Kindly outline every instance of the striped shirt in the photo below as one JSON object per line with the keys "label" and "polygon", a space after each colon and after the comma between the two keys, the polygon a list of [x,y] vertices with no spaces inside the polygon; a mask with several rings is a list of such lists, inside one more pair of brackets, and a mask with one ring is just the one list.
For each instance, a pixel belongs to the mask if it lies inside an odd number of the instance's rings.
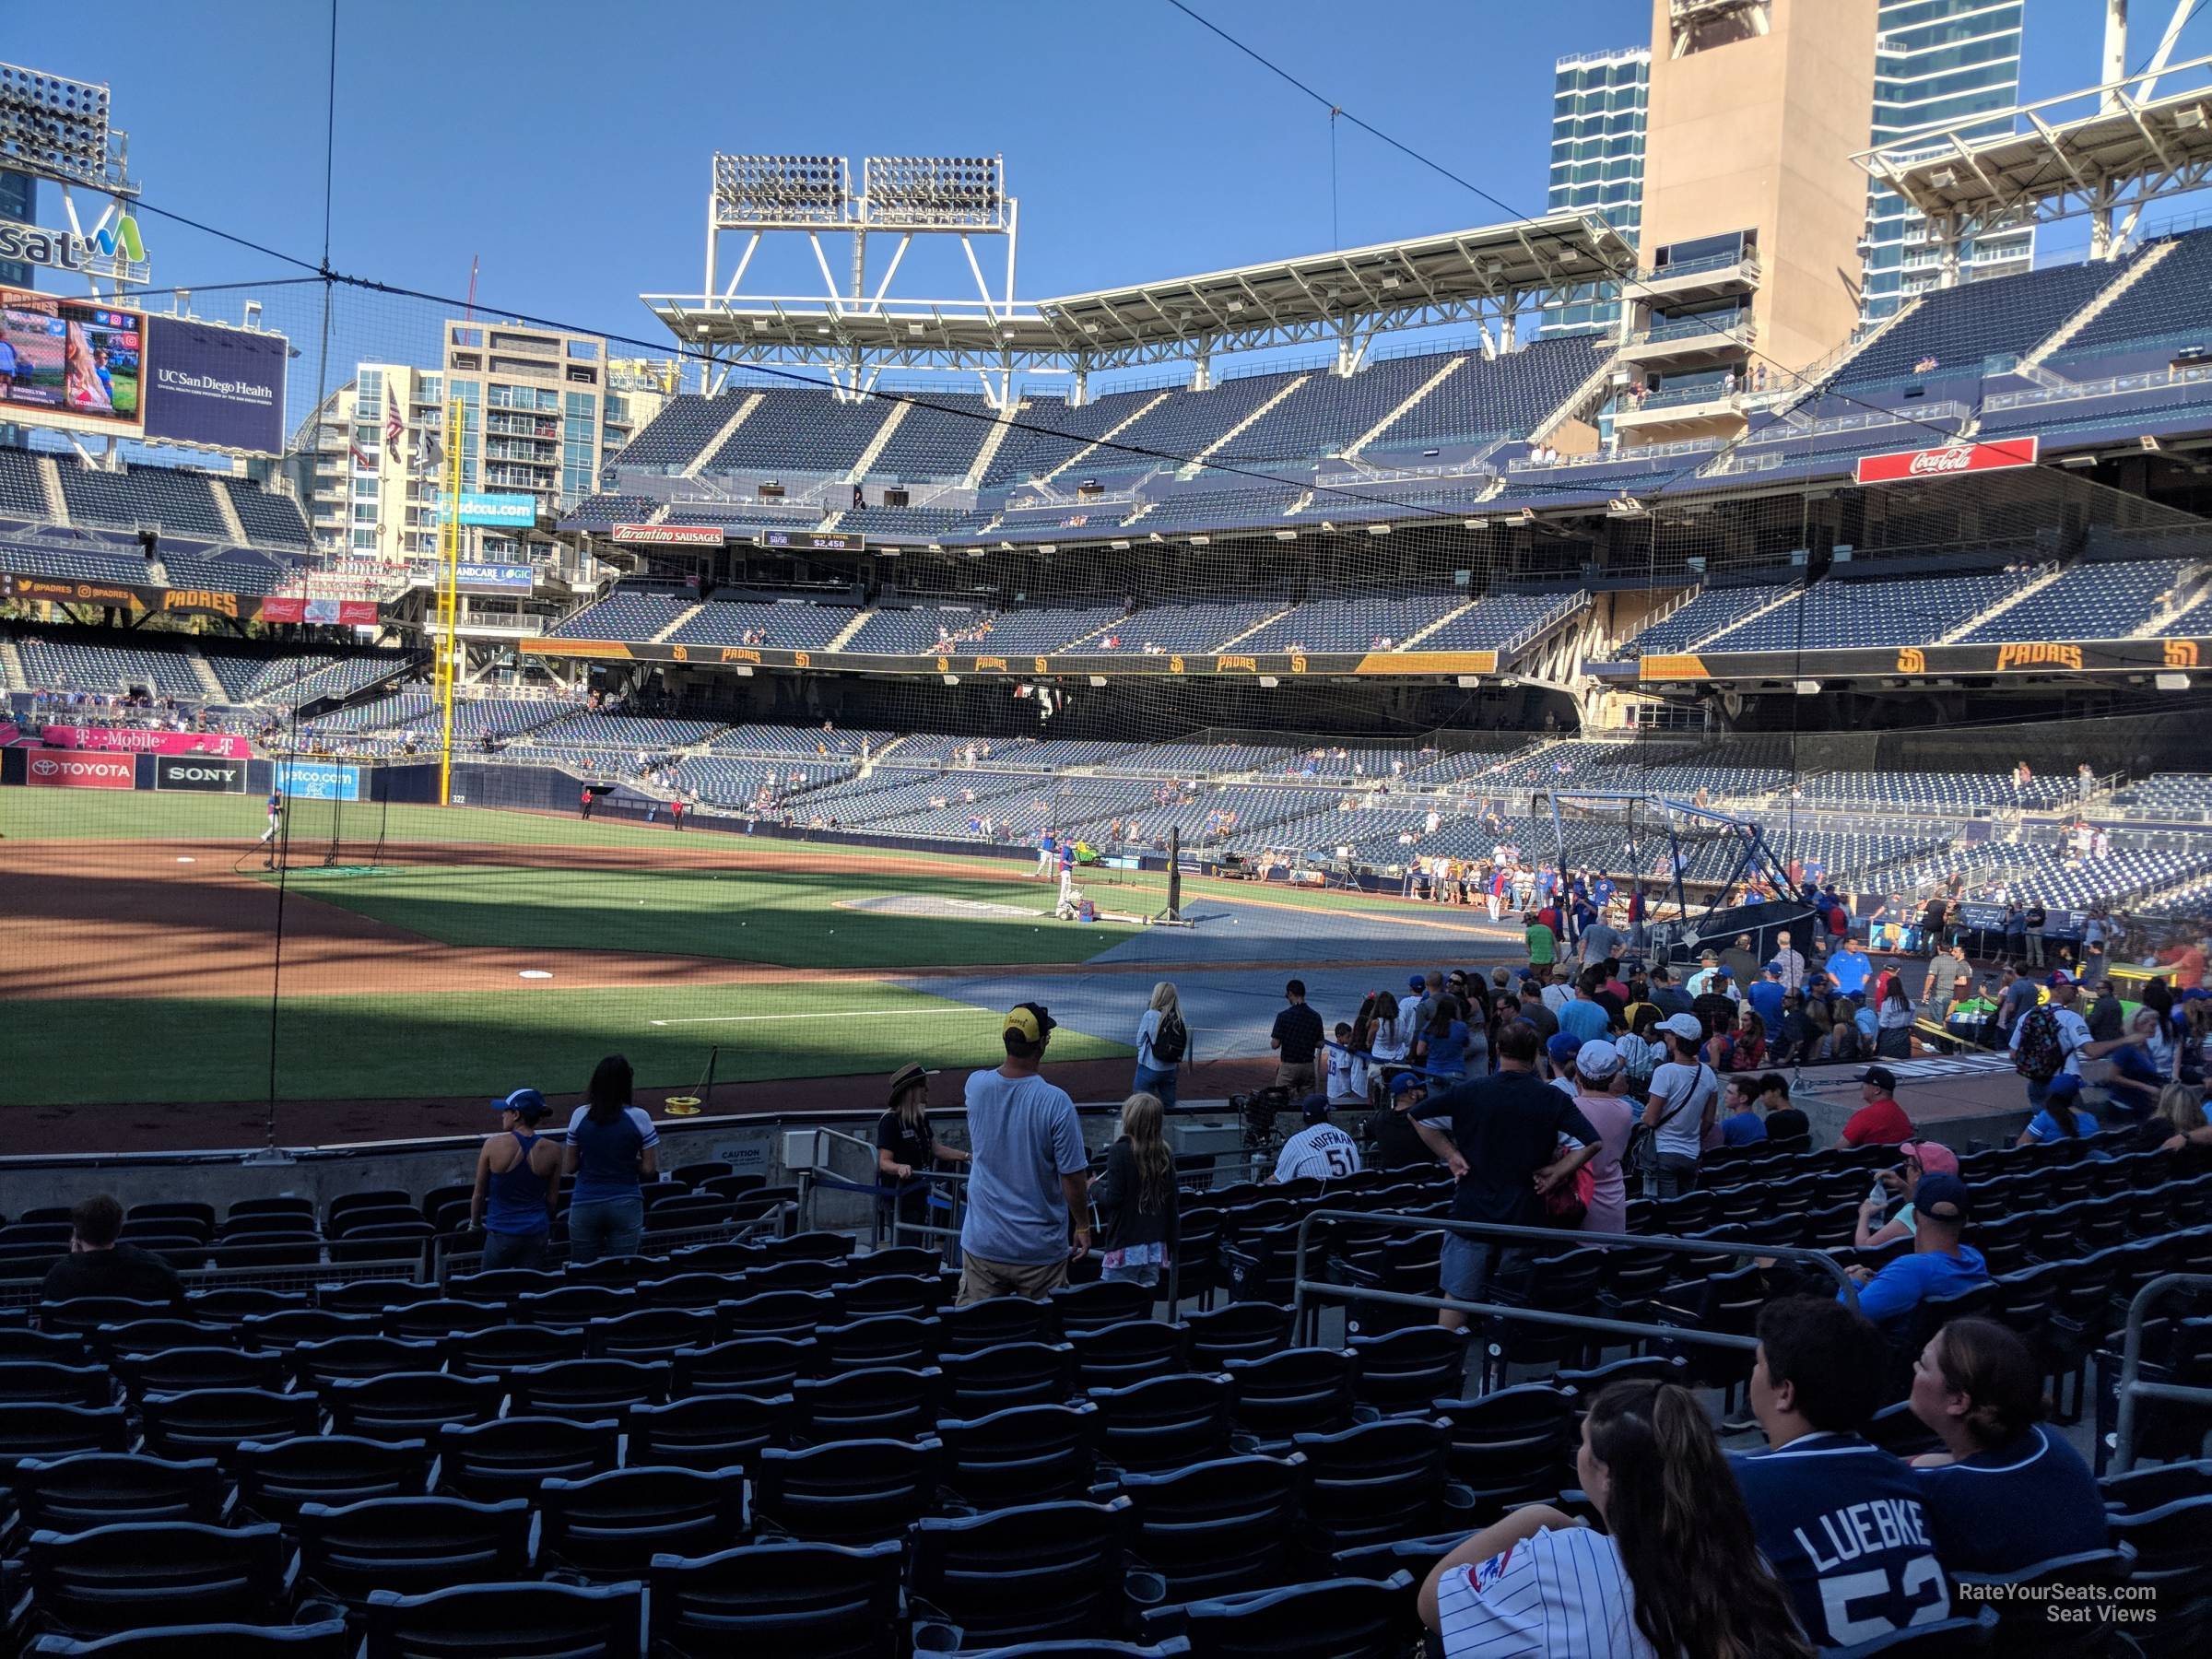
{"label": "striped shirt", "polygon": [[1632,1589],[1613,1539],[1586,1527],[1546,1529],[1482,1563],[1453,1569],[1438,1583],[1439,1629],[1445,1659],[1656,1659],[1655,1651],[1634,1624]]}

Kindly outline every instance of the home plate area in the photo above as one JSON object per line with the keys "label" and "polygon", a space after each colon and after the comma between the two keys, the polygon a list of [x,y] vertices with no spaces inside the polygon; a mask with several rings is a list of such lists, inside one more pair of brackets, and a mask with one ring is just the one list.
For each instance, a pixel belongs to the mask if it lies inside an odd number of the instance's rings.
{"label": "home plate area", "polygon": [[876,913],[945,919],[975,919],[1035,918],[1050,913],[1041,908],[923,894],[887,894],[835,901],[835,908]]}

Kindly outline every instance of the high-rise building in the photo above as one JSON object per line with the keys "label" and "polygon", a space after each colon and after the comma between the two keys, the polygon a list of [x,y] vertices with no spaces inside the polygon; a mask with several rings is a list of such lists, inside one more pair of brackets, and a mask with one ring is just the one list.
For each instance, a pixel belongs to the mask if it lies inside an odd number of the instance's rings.
{"label": "high-rise building", "polygon": [[[463,402],[462,488],[467,491],[535,495],[547,516],[594,492],[602,468],[672,394],[677,382],[674,363],[640,359],[606,359],[601,339],[485,322],[449,320],[443,326],[444,363],[435,370],[394,363],[360,363],[351,381],[326,398],[317,418],[296,439],[293,475],[319,548],[392,562],[437,555],[450,399]],[[469,557],[498,559],[521,554],[516,538],[471,526]]]}
{"label": "high-rise building", "polygon": [[[1579,211],[1601,218],[1634,244],[1641,226],[1651,53],[1646,46],[1567,55],[1556,63],[1547,206],[1549,212]],[[1565,303],[1544,308],[1539,332],[1547,335],[1618,324],[1621,306],[1616,285],[1593,285],[1576,288]]]}
{"label": "high-rise building", "polygon": [[[0,169],[0,218],[28,224],[36,224],[36,181],[27,174]],[[0,261],[0,285],[27,288],[32,286],[32,267],[24,261]]]}
{"label": "high-rise building", "polygon": [[[2006,111],[2018,103],[2023,32],[2023,0],[1879,0],[1872,143],[1893,144],[1917,131]],[[1909,297],[1936,282],[1937,254],[1927,234],[1926,221],[1894,193],[1877,186],[1869,192],[1862,312],[1869,321],[1889,315]],[[2033,265],[2033,229],[2025,227],[1963,244],[1961,280],[2009,274]],[[2010,123],[1999,121],[1970,131],[1973,137],[2008,133]]]}

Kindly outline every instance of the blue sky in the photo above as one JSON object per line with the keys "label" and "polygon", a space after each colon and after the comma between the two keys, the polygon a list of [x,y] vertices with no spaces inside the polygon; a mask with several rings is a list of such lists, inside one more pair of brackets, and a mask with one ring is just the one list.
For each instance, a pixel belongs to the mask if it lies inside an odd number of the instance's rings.
{"label": "blue sky", "polygon": [[[652,338],[657,332],[638,294],[698,288],[709,158],[714,151],[1002,153],[1022,209],[1020,290],[1028,297],[1285,256],[1332,243],[1328,115],[1159,0],[818,0],[809,5],[733,6],[710,0],[340,0],[331,256],[336,269],[459,296],[477,255],[486,304]],[[328,14],[323,0],[222,0],[206,7],[116,0],[98,7],[48,9],[8,55],[110,85],[147,202],[311,261],[321,254]],[[1406,0],[1386,9],[1347,8],[1334,0],[1193,0],[1198,9],[1335,100],[1481,185],[1517,213],[1542,210],[1553,58],[1648,37],[1651,0],[1573,0],[1535,7],[1492,0]],[[1492,221],[1508,214],[1353,129],[1338,128],[1336,240],[1344,246]],[[2026,94],[2039,97],[2095,79],[2101,0],[2029,0]],[[157,282],[207,285],[288,274],[283,265],[145,216]],[[334,357],[428,356],[435,308],[355,300],[334,321]],[[2136,59],[2150,50],[2167,6],[2137,0]],[[2212,51],[2212,6],[2185,33],[2177,58]],[[810,265],[759,270],[784,292],[819,285]],[[928,289],[965,291],[964,266],[912,270]],[[274,296],[270,319],[300,329],[300,308]],[[202,315],[234,313],[235,305],[194,294]],[[2050,245],[2077,245],[2087,229],[2064,226]]]}

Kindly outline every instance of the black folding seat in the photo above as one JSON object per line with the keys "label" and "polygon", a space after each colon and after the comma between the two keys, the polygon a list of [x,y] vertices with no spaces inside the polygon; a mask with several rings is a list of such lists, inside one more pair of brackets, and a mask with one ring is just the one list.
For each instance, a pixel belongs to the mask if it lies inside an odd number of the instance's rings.
{"label": "black folding seat", "polygon": [[147,1393],[177,1393],[202,1387],[282,1389],[290,1372],[284,1354],[274,1352],[247,1352],[231,1347],[191,1347],[119,1355],[113,1362],[114,1374],[134,1401]]}
{"label": "black folding seat", "polygon": [[561,1283],[567,1288],[604,1289],[634,1295],[642,1284],[665,1275],[670,1270],[663,1258],[640,1254],[617,1257],[603,1257],[589,1263],[569,1263]]}
{"label": "black folding seat", "polygon": [[2202,1652],[2206,1638],[2212,1633],[2212,1495],[2176,1500],[2147,1510],[2107,1514],[2110,1543],[2133,1551],[2132,1583],[2149,1588],[2159,1610],[2158,1635],[2160,1650],[2177,1653]]}
{"label": "black folding seat", "polygon": [[442,1299],[389,1307],[381,1316],[383,1333],[394,1338],[442,1340],[460,1333],[478,1331],[506,1324],[508,1317],[504,1304]]}
{"label": "black folding seat", "polygon": [[324,1388],[338,1381],[379,1377],[397,1371],[429,1371],[438,1370],[443,1357],[441,1344],[428,1339],[406,1340],[381,1335],[361,1335],[300,1342],[280,1356],[300,1388]]}
{"label": "black folding seat", "polygon": [[1040,1405],[1010,1407],[973,1419],[947,1418],[939,1421],[936,1433],[944,1448],[945,1485],[964,1502],[982,1512],[1015,1503],[1088,1496],[1095,1479],[1093,1445],[1096,1408],[1086,1403],[1080,1406]]}
{"label": "black folding seat", "polygon": [[1072,1330],[1065,1339],[1074,1355],[1078,1386],[1084,1389],[1122,1387],[1156,1377],[1183,1374],[1188,1371],[1188,1330],[1184,1325],[1142,1318],[1113,1324]]}
{"label": "black folding seat", "polygon": [[901,1585],[902,1544],[888,1539],[858,1547],[786,1541],[756,1544],[694,1558],[656,1557],[649,1568],[649,1592],[653,1651],[675,1659],[725,1659],[734,1654],[806,1654],[810,1659],[899,1659],[906,1630]]}
{"label": "black folding seat", "polygon": [[304,1311],[312,1305],[310,1297],[303,1291],[283,1291],[255,1287],[225,1287],[187,1292],[184,1306],[184,1316],[196,1322],[238,1327],[249,1317],[284,1312]]}
{"label": "black folding seat", "polygon": [[379,1335],[380,1317],[372,1312],[338,1312],[312,1307],[245,1316],[237,1326],[242,1347],[253,1349],[288,1349],[303,1342],[327,1340],[341,1336]]}
{"label": "black folding seat", "polygon": [[45,1332],[75,1335],[88,1338],[103,1325],[124,1324],[137,1320],[176,1317],[178,1310],[173,1304],[114,1297],[96,1296],[40,1302],[36,1312],[37,1327]]}
{"label": "black folding seat", "polygon": [[940,1252],[924,1246],[897,1246],[851,1255],[835,1264],[838,1275],[836,1283],[844,1284],[884,1276],[917,1276],[935,1280],[942,1277],[944,1263]]}
{"label": "black folding seat", "polygon": [[540,1487],[538,1500],[547,1566],[602,1579],[641,1576],[658,1554],[683,1556],[710,1553],[715,1545],[743,1534],[746,1522],[746,1477],[739,1468],[712,1471],[677,1467],[632,1466],[577,1480],[553,1478]]}
{"label": "black folding seat", "polygon": [[237,1447],[229,1464],[237,1480],[239,1509],[261,1519],[288,1525],[300,1508],[308,1501],[338,1506],[377,1498],[421,1496],[427,1492],[433,1453],[424,1439],[381,1441],[353,1436],[308,1433],[286,1440],[244,1442]]}
{"label": "black folding seat", "polygon": [[1052,1292],[1049,1299],[1063,1334],[1149,1318],[1158,1297],[1155,1288],[1125,1281],[1099,1280],[1088,1284],[1064,1287]]}
{"label": "black folding seat", "polygon": [[216,1215],[212,1205],[191,1201],[159,1201],[133,1205],[124,1212],[124,1227],[150,1223],[185,1222],[197,1229],[205,1235],[210,1234],[216,1224]]}
{"label": "black folding seat", "polygon": [[952,1519],[923,1518],[913,1526],[909,1580],[915,1624],[944,1623],[959,1631],[955,1647],[972,1653],[1010,1642],[1077,1638],[1115,1629],[1124,1617],[1125,1558],[1131,1529],[1131,1503],[1124,1497],[1103,1504],[1075,1500],[1030,1503],[982,1515]]}
{"label": "black folding seat", "polygon": [[735,1338],[702,1347],[681,1350],[674,1357],[675,1375],[674,1393],[677,1397],[715,1393],[738,1393],[762,1396],[788,1393],[798,1377],[816,1375],[820,1366],[819,1347],[810,1336],[803,1340],[769,1336]]}
{"label": "black folding seat", "polygon": [[1391,1418],[1331,1435],[1300,1435],[1292,1442],[1310,1465],[1304,1511],[1319,1550],[1327,1553],[1361,1545],[1445,1531],[1454,1526],[1472,1532],[1473,1498],[1463,1488],[1454,1488],[1449,1479],[1450,1438],[1442,1423],[1409,1418]]}
{"label": "black folding seat", "polygon": [[2140,1514],[2185,1499],[2212,1497],[2212,1459],[2188,1462],[2141,1465],[2125,1474],[2105,1476],[2098,1481],[2105,1507],[2109,1512]]}
{"label": "black folding seat", "polygon": [[509,1305],[515,1324],[582,1327],[593,1318],[611,1318],[635,1310],[643,1304],[636,1291],[598,1285],[569,1284],[556,1290],[519,1295]]}
{"label": "black folding seat", "polygon": [[713,1311],[725,1301],[741,1300],[759,1292],[748,1277],[720,1272],[685,1271],[647,1278],[636,1287],[641,1307],[651,1308]]}
{"label": "black folding seat", "polygon": [[839,1316],[835,1299],[828,1291],[771,1290],[717,1305],[718,1327],[724,1337],[776,1335],[803,1340],[814,1335],[818,1326],[834,1323]]}
{"label": "black folding seat", "polygon": [[1428,1411],[1435,1398],[1459,1396],[1463,1392],[1468,1339],[1431,1324],[1403,1328],[1377,1336],[1347,1339],[1356,1368],[1355,1392],[1359,1402],[1385,1415]]}
{"label": "black folding seat", "polygon": [[[1512,1365],[1536,1365],[1550,1370],[1585,1364],[1594,1347],[1590,1332],[1493,1314],[1481,1321],[1487,1387],[1499,1387]],[[1596,1315],[1606,1253],[1596,1248],[1583,1247],[1534,1259],[1524,1288],[1494,1290],[1488,1299],[1561,1314]]]}
{"label": "black folding seat", "polygon": [[448,1368],[459,1375],[490,1377],[504,1381],[519,1369],[585,1358],[589,1342],[584,1331],[573,1327],[504,1324],[453,1335],[444,1345]]}
{"label": "black folding seat", "polygon": [[766,1533],[834,1543],[866,1543],[903,1535],[906,1527],[932,1508],[939,1482],[941,1447],[933,1437],[915,1441],[840,1441],[801,1450],[764,1449],[757,1473],[755,1524]]}
{"label": "black folding seat", "polygon": [[42,1360],[18,1359],[0,1361],[0,1404],[54,1404],[95,1407],[107,1405],[112,1396],[114,1378],[104,1364],[71,1366]]}
{"label": "black folding seat", "polygon": [[1099,1451],[1101,1461],[1124,1470],[1149,1471],[1224,1456],[1230,1451],[1234,1410],[1234,1385],[1224,1377],[1186,1375],[1155,1379],[1119,1389],[1088,1391],[1088,1398],[1099,1407]]}
{"label": "black folding seat", "polygon": [[944,1378],[946,1409],[970,1419],[1016,1406],[1058,1404],[1066,1401],[1075,1391],[1072,1347],[1066,1343],[1012,1341],[983,1349],[941,1355],[937,1365]]}
{"label": "black folding seat", "polygon": [[1487,1524],[1512,1506],[1537,1500],[1553,1500],[1563,1487],[1575,1485],[1574,1465],[1580,1427],[1573,1395],[1547,1384],[1525,1384],[1467,1400],[1439,1400],[1434,1415],[1447,1426],[1452,1447],[1447,1464],[1452,1479],[1476,1495],[1476,1525]]}
{"label": "black folding seat", "polygon": [[1418,1618],[1410,1574],[1400,1574],[1387,1581],[1328,1580],[1288,1588],[1264,1590],[1164,1608],[1145,1616],[1142,1630],[1147,1641],[1179,1633],[1188,1638],[1193,1653],[1204,1659],[1284,1659],[1301,1654],[1327,1655],[1329,1659],[1398,1659],[1418,1630]]}
{"label": "black folding seat", "polygon": [[934,1368],[919,1369],[883,1367],[841,1372],[825,1379],[800,1379],[794,1386],[793,1434],[796,1442],[818,1444],[837,1440],[873,1439],[912,1440],[930,1432],[937,1416],[943,1375]]}
{"label": "black folding seat", "polygon": [[1228,1360],[1258,1359],[1290,1346],[1292,1317],[1291,1308],[1261,1301],[1226,1303],[1220,1308],[1184,1316],[1182,1322],[1189,1330],[1189,1361],[1194,1368],[1204,1371],[1221,1371]]}
{"label": "black folding seat", "polygon": [[619,1423],[610,1415],[589,1420],[514,1415],[476,1424],[446,1426],[434,1441],[440,1453],[439,1479],[444,1489],[460,1496],[484,1501],[534,1496],[544,1479],[582,1478],[616,1468],[619,1464]]}
{"label": "black folding seat", "polygon": [[432,1436],[447,1424],[483,1422],[499,1415],[506,1386],[499,1379],[458,1376],[434,1371],[401,1371],[384,1375],[335,1381],[324,1391],[334,1429],[338,1432],[390,1439]]}
{"label": "black folding seat", "polygon": [[120,1354],[150,1352],[174,1347],[239,1347],[241,1341],[234,1328],[171,1315],[103,1324],[86,1336],[95,1361],[110,1362]]}
{"label": "black folding seat", "polygon": [[343,1618],[332,1618],[309,1624],[246,1625],[227,1622],[156,1626],[100,1638],[80,1639],[51,1633],[37,1638],[24,1652],[40,1659],[352,1659],[356,1644]]}
{"label": "black folding seat", "polygon": [[675,1399],[665,1405],[643,1405],[631,1406],[623,1419],[633,1465],[717,1469],[737,1466],[752,1469],[766,1446],[788,1446],[792,1438],[793,1401],[789,1394],[766,1396],[720,1393]]}
{"label": "black folding seat", "polygon": [[175,1520],[220,1525],[227,1518],[230,1484],[214,1459],[173,1461],[145,1454],[82,1453],[57,1459],[28,1459],[17,1465],[14,1480],[18,1528],[69,1533],[117,1523]]}
{"label": "black folding seat", "polygon": [[388,1211],[420,1218],[410,1193],[395,1188],[369,1190],[344,1194],[331,1200],[324,1212],[325,1230],[335,1233],[339,1228],[363,1214]]}
{"label": "black folding seat", "polygon": [[29,1404],[0,1406],[0,1476],[9,1476],[22,1459],[33,1457],[50,1459],[88,1452],[124,1452],[132,1444],[129,1419],[121,1405],[98,1407]]}
{"label": "black folding seat", "polygon": [[377,1589],[412,1594],[460,1582],[488,1582],[525,1577],[535,1571],[537,1537],[530,1502],[519,1497],[498,1502],[479,1502],[450,1497],[392,1497],[335,1507],[311,1502],[299,1509],[295,1522],[306,1586],[359,1609]]}
{"label": "black folding seat", "polygon": [[716,1318],[712,1309],[650,1307],[614,1318],[592,1321],[585,1329],[588,1352],[596,1357],[652,1361],[671,1361],[677,1349],[711,1346],[716,1338]]}
{"label": "black folding seat", "polygon": [[1560,1370],[1552,1378],[1552,1385],[1577,1396],[1578,1410],[1586,1408],[1588,1401],[1610,1383],[1622,1381],[1644,1381],[1688,1385],[1688,1362],[1679,1356],[1641,1355],[1607,1362],[1586,1370]]}
{"label": "black folding seat", "polygon": [[317,1305],[331,1312],[383,1313],[387,1309],[409,1303],[444,1300],[446,1293],[437,1284],[389,1277],[378,1277],[349,1280],[323,1285],[318,1290]]}
{"label": "black folding seat", "polygon": [[202,1389],[172,1394],[147,1394],[139,1404],[147,1451],[179,1461],[209,1455],[227,1465],[242,1442],[279,1440],[317,1431],[323,1397],[312,1391],[278,1392],[245,1389]]}
{"label": "black folding seat", "polygon": [[385,1590],[372,1593],[360,1617],[364,1636],[359,1659],[638,1659],[644,1603],[643,1585],[634,1583],[584,1586],[549,1583],[477,1583],[406,1597]]}
{"label": "black folding seat", "polygon": [[[854,1241],[850,1235],[825,1230],[818,1230],[762,1241],[762,1249],[772,1262],[802,1259],[838,1262],[854,1253]],[[765,1187],[751,1196],[776,1202],[798,1197],[796,1186]]]}
{"label": "black folding seat", "polygon": [[2116,1602],[2131,1580],[2134,1551],[2115,1547],[2052,1559],[2004,1575],[1954,1573],[1953,1606],[1987,1606],[1996,1609],[1999,1623],[1992,1642],[1996,1653],[2032,1653],[2039,1659],[2088,1659],[2112,1653],[2109,1631],[2093,1625],[2053,1625],[2046,1609],[2054,1603]]}
{"label": "black folding seat", "polygon": [[1236,1385],[1236,1424],[1264,1443],[1280,1443],[1300,1433],[1332,1433],[1352,1426],[1355,1410],[1355,1364],[1348,1350],[1296,1347],[1254,1359],[1231,1359],[1223,1369]]}
{"label": "black folding seat", "polygon": [[1169,1602],[1173,1603],[1287,1582],[1297,1571],[1296,1538],[1308,1465],[1301,1455],[1283,1457],[1234,1456],[1159,1473],[1124,1475],[1122,1488],[1133,1502],[1136,1529],[1134,1549],[1143,1565],[1166,1578]]}
{"label": "black folding seat", "polygon": [[736,1241],[724,1241],[681,1247],[672,1253],[666,1265],[670,1273],[705,1272],[726,1275],[742,1274],[749,1268],[766,1265],[769,1259],[757,1244]]}
{"label": "black folding seat", "polygon": [[71,1534],[40,1531],[29,1535],[25,1560],[35,1627],[82,1635],[110,1634],[153,1624],[200,1621],[278,1622],[291,1604],[299,1561],[274,1524],[226,1527],[184,1522],[152,1522],[100,1526]]}
{"label": "black folding seat", "polygon": [[447,1295],[456,1300],[503,1304],[525,1293],[541,1293],[562,1288],[563,1275],[554,1270],[511,1267],[451,1275],[446,1283]]}
{"label": "black folding seat", "polygon": [[816,1333],[826,1372],[888,1367],[921,1368],[934,1364],[941,1330],[935,1320],[902,1314],[883,1314],[821,1327]]}
{"label": "black folding seat", "polygon": [[1052,1304],[1016,1297],[995,1297],[965,1305],[952,1305],[942,1310],[937,1316],[941,1331],[939,1357],[970,1353],[1011,1343],[1050,1342],[1058,1340],[1058,1326]]}
{"label": "black folding seat", "polygon": [[936,1275],[885,1275],[836,1283],[833,1288],[840,1312],[847,1322],[890,1314],[927,1317],[935,1313],[948,1300],[947,1280]]}
{"label": "black folding seat", "polygon": [[93,1363],[92,1352],[86,1334],[41,1331],[24,1326],[0,1327],[0,1361],[36,1360],[76,1368]]}
{"label": "black folding seat", "polygon": [[506,1379],[512,1414],[580,1418],[615,1415],[630,1405],[665,1402],[669,1396],[674,1372],[673,1364],[609,1359],[588,1359],[515,1368]]}

